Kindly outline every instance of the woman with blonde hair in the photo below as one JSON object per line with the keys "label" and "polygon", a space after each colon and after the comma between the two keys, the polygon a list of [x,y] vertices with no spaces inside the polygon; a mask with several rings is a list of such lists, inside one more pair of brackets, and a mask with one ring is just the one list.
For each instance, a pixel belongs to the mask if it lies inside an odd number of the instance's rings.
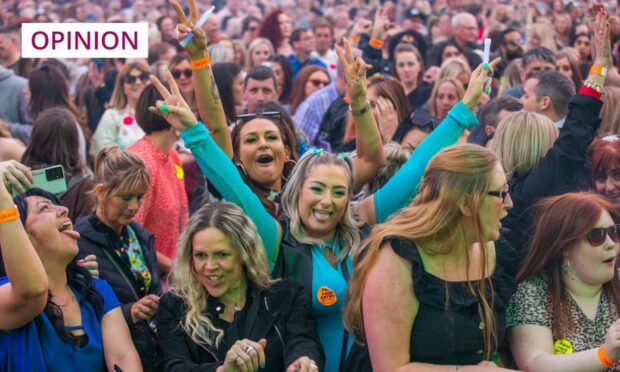
{"label": "woman with blonde hair", "polygon": [[617,103],[620,102],[620,88],[615,86],[605,86],[605,94],[603,94],[602,99],[604,104],[600,114],[601,122],[600,128],[598,130],[599,135],[615,135],[620,134],[620,105]]}
{"label": "woman with blonde hair", "polygon": [[171,278],[171,290],[161,298],[161,306],[156,318],[164,359],[164,370],[175,371],[201,368],[216,371],[243,370],[282,371],[287,370],[318,371],[323,369],[323,353],[319,344],[309,303],[300,285],[286,280],[272,281],[269,276],[269,268],[260,237],[253,222],[236,205],[228,203],[212,203],[204,206],[193,215],[179,240],[177,256]]}
{"label": "woman with blonde hair", "polygon": [[234,39],[232,42],[234,53],[232,62],[241,66],[243,71],[247,71],[249,68],[249,55],[246,46],[242,41],[238,39]]}
{"label": "woman with blonde hair", "polygon": [[260,37],[255,39],[249,44],[248,49],[249,63],[250,67],[254,66],[259,65],[268,60],[271,56],[275,54],[275,50],[273,45],[269,39]]}
{"label": "woman with blonde hair", "polygon": [[429,98],[429,113],[434,117],[438,119],[443,119],[449,111],[464,95],[464,88],[462,83],[455,78],[450,77],[437,80]]}
{"label": "woman with blonde hair", "polygon": [[144,136],[144,132],[137,123],[135,116],[135,109],[139,96],[146,85],[150,74],[150,68],[144,62],[132,62],[125,65],[118,74],[108,109],[104,113],[91,140],[90,154],[94,156],[100,149],[109,144],[116,144],[123,150],[130,146]]}
{"label": "woman with blonde hair", "polygon": [[461,82],[462,86],[466,86],[469,81],[470,76],[472,71],[468,63],[464,59],[457,57],[453,57],[455,58],[450,58],[443,62],[441,66],[438,74],[436,80],[437,81],[447,78],[452,78],[456,79]]}
{"label": "woman with blonde hair", "polygon": [[557,51],[557,47],[555,33],[554,28],[549,23],[545,22],[540,22],[529,25],[526,30],[526,37],[527,41],[524,48],[524,52],[528,50],[535,47],[544,47],[550,50],[554,53],[558,52]]}
{"label": "woman with blonde hair", "polygon": [[[595,73],[590,73],[584,85],[577,94],[570,100],[568,114],[558,135],[549,121],[530,114],[522,113],[513,114],[500,122],[495,133],[492,149],[508,173],[509,183],[514,203],[514,207],[502,223],[509,231],[506,235],[513,247],[521,253],[525,252],[527,240],[533,229],[529,207],[542,198],[567,192],[594,188],[587,164],[587,149],[595,136],[600,123],[599,115],[603,104],[601,100],[602,90],[590,86],[604,87],[605,77]],[[611,64],[611,50],[607,14],[602,10],[596,12],[596,19],[593,23],[596,29],[593,38],[597,53],[595,64],[604,68]]]}
{"label": "woman with blonde hair", "polygon": [[[411,205],[376,227],[355,256],[355,270],[350,282],[344,318],[347,328],[353,332],[358,340],[367,344],[373,370],[392,371],[403,367],[428,369],[435,365],[454,365],[465,370],[471,365],[478,371],[496,371],[501,369],[489,360],[499,361],[497,351],[504,338],[504,308],[513,290],[510,270],[513,253],[509,246],[493,243],[500,238],[500,221],[512,206],[505,174],[499,162],[489,150],[475,145],[466,144],[449,147],[437,154],[429,163],[421,182],[418,194]],[[367,370],[369,366],[359,365],[349,370]]]}

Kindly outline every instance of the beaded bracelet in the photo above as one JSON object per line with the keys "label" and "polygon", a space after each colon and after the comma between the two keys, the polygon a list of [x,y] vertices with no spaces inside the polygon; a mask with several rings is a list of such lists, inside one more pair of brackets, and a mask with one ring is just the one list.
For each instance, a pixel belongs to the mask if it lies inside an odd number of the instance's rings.
{"label": "beaded bracelet", "polygon": [[604,87],[599,84],[591,80],[588,79],[583,82],[583,86],[585,86],[593,89],[602,94],[604,93]]}

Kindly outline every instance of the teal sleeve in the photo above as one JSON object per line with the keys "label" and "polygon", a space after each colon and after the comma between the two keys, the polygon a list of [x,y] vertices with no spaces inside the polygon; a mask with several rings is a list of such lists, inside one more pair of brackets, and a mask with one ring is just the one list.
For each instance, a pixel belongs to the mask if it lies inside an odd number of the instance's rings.
{"label": "teal sleeve", "polygon": [[445,147],[455,144],[466,128],[478,124],[477,118],[461,100],[449,112],[447,116],[433,132],[417,147],[408,160],[386,184],[374,194],[374,204],[377,223],[383,223],[393,214],[410,203],[417,193],[419,185],[427,165],[431,158]]}
{"label": "teal sleeve", "polygon": [[221,194],[225,200],[240,206],[254,223],[263,242],[269,265],[271,270],[276,260],[279,246],[277,223],[273,217],[268,213],[257,196],[243,180],[233,162],[220,148],[211,137],[206,127],[200,123],[182,132],[181,137],[186,145],[191,151],[198,165],[208,180]]}

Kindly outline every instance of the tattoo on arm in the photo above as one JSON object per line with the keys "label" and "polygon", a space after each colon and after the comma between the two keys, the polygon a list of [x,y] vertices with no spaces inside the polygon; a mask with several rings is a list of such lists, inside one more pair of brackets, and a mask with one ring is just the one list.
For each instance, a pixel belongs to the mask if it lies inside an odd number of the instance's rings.
{"label": "tattoo on arm", "polygon": [[219,104],[220,100],[219,92],[213,76],[212,74],[211,77],[211,94],[213,99],[216,104]]}

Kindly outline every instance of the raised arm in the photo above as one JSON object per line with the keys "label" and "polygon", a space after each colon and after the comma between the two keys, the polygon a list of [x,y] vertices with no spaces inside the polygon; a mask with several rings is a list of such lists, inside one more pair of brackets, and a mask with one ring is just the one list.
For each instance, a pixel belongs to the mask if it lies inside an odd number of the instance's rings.
{"label": "raised arm", "polygon": [[215,142],[204,125],[197,120],[182,97],[170,72],[166,72],[166,77],[171,89],[170,93],[155,76],[151,75],[151,79],[163,97],[164,101],[157,101],[157,107],[150,107],[149,110],[164,117],[172,127],[181,132],[181,137],[192,152],[201,170],[215,188],[220,192],[224,199],[240,206],[256,225],[259,234],[263,242],[270,268],[273,268],[278,252],[281,234],[281,228],[279,224],[266,210],[259,199],[245,183],[231,160]]}
{"label": "raised arm", "polygon": [[347,95],[351,100],[351,112],[354,121],[357,155],[353,158],[355,169],[355,176],[353,188],[354,192],[358,191],[375,176],[380,167],[385,163],[385,159],[381,137],[366,95],[366,63],[360,58],[354,59],[351,47],[347,39],[344,39],[344,51],[339,47],[335,47],[341,64],[345,72],[345,78],[347,86]]}
{"label": "raised arm", "polygon": [[399,170],[385,185],[374,194],[359,203],[356,210],[360,217],[368,224],[382,223],[400,209],[408,205],[417,193],[419,185],[427,165],[431,158],[445,147],[455,144],[465,129],[477,124],[477,120],[473,112],[477,106],[485,86],[491,83],[489,78],[485,84],[485,78],[488,74],[489,68],[492,69],[499,63],[500,59],[496,59],[487,66],[480,65],[477,69],[472,72],[468,88],[462,100],[455,105],[441,123],[416,149],[405,164]]}
{"label": "raised arm", "polygon": [[194,26],[196,22],[195,5],[195,0],[188,0],[190,8],[190,21],[186,18],[184,12],[180,6],[175,0],[170,1],[177,14],[181,22],[177,27],[179,34],[179,40],[183,40],[191,30],[194,36],[185,48],[192,61],[192,68],[194,71],[194,90],[196,94],[197,104],[200,116],[207,127],[211,135],[217,144],[226,154],[229,158],[233,158],[233,151],[232,142],[224,110],[221,101],[217,86],[214,79],[207,49],[207,39],[205,34],[201,29]]}
{"label": "raised arm", "polygon": [[5,182],[18,185],[17,179],[21,179],[27,185],[31,185],[31,178],[30,171],[24,166],[14,161],[0,162],[0,243],[3,262],[8,278],[10,282],[0,286],[0,329],[6,331],[18,328],[33,320],[45,307],[48,294],[48,279],[42,263],[27,235],[17,213],[17,210],[9,193]]}

